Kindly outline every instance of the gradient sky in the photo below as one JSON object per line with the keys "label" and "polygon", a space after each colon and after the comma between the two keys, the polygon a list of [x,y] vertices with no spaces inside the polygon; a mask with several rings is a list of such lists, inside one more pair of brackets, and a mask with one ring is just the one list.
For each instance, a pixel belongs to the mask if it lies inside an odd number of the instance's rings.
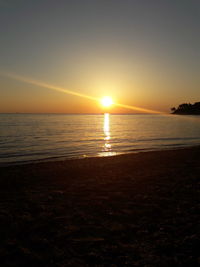
{"label": "gradient sky", "polygon": [[[56,91],[8,77],[6,73],[13,73],[20,76],[60,87],[83,94],[98,98],[107,95],[112,96],[116,102],[160,111],[169,112],[171,107],[184,102],[193,102],[200,101],[200,0],[84,0],[0,0],[0,112],[33,112],[90,113],[103,112],[98,102],[92,100]],[[135,112],[131,110],[115,107],[111,112]]]}

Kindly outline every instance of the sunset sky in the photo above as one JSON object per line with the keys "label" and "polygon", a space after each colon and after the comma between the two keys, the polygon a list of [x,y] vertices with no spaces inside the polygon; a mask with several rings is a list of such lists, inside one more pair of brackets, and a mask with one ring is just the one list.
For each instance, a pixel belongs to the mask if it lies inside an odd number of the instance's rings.
{"label": "sunset sky", "polygon": [[[111,96],[115,102],[163,112],[170,112],[170,108],[184,102],[193,102],[200,101],[200,0],[78,0],[0,0],[0,112],[17,112],[84,113],[98,113],[104,111],[99,102],[91,99],[39,86],[43,83],[95,98],[101,98],[105,96]],[[109,111],[128,113],[136,111],[120,107],[114,107]]]}

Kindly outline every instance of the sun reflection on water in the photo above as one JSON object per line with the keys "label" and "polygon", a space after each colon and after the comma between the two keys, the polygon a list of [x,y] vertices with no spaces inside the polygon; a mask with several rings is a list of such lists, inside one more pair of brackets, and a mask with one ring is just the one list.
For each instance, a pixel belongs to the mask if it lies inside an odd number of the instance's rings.
{"label": "sun reflection on water", "polygon": [[110,122],[109,113],[105,113],[104,116],[104,133],[105,137],[104,138],[105,142],[103,148],[104,146],[104,151],[110,151],[112,147],[111,148],[110,139],[111,139],[110,132]]}
{"label": "sun reflection on water", "polygon": [[105,113],[104,116],[103,127],[104,137],[103,139],[104,143],[102,147],[102,152],[98,153],[99,156],[103,156],[103,157],[116,155],[117,153],[113,151],[113,149],[111,144],[111,140],[110,123],[110,115],[109,113]]}
{"label": "sun reflection on water", "polygon": [[110,120],[109,113],[105,113],[104,116],[104,124],[103,128],[105,137],[104,138],[105,142],[103,148],[104,146],[104,151],[110,151],[112,147],[111,148],[110,139]]}

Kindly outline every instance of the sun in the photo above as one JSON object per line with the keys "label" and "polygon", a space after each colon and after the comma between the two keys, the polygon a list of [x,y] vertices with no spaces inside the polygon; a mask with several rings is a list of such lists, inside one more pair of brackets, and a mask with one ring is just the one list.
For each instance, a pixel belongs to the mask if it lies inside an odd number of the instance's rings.
{"label": "sun", "polygon": [[107,96],[106,96],[102,98],[101,101],[101,105],[104,107],[109,107],[113,105],[113,101],[111,97]]}

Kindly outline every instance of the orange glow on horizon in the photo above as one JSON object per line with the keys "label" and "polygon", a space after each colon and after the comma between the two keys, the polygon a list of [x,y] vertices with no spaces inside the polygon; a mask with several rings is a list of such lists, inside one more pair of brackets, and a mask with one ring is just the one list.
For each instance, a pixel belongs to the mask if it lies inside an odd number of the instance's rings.
{"label": "orange glow on horizon", "polygon": [[0,76],[1,75],[8,77],[12,79],[26,83],[45,88],[52,90],[57,91],[68,94],[91,100],[96,102],[100,102],[101,103],[103,107],[108,108],[112,106],[118,107],[126,109],[131,110],[148,113],[162,114],[166,114],[165,113],[155,110],[148,109],[135,106],[131,105],[127,105],[119,103],[113,102],[112,98],[107,96],[103,98],[95,97],[81,93],[66,89],[65,88],[53,85],[43,82],[35,80],[25,77],[10,73],[6,72],[0,72]]}

